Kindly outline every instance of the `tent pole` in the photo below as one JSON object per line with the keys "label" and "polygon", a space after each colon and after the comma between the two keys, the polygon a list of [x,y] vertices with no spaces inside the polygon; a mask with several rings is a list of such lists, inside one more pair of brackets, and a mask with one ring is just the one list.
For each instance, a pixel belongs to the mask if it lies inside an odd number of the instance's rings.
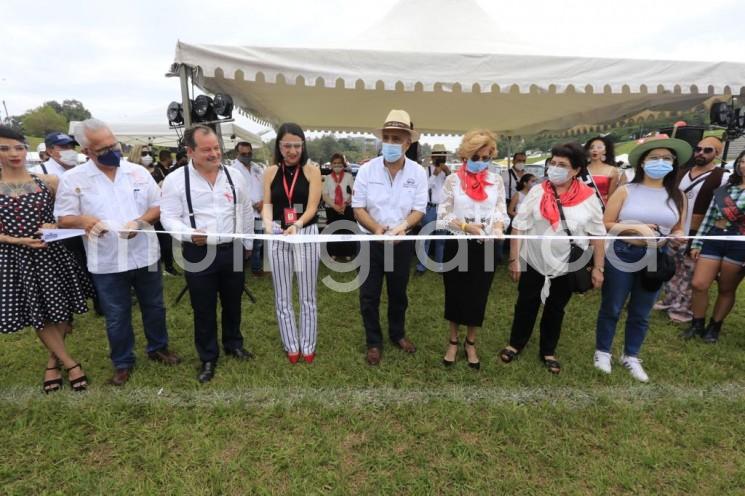
{"label": "tent pole", "polygon": [[191,102],[189,97],[187,65],[182,64],[179,69],[179,74],[181,90],[182,103],[184,123],[184,127],[187,128],[191,127],[192,123],[191,112]]}
{"label": "tent pole", "polygon": [[215,129],[218,139],[221,151],[221,155],[222,153],[224,156],[225,150],[223,138],[221,126],[221,122],[220,124],[219,122],[215,124]]}
{"label": "tent pole", "polygon": [[512,142],[512,136],[508,136],[508,140],[507,141],[508,145],[507,154],[507,163],[508,169],[511,168],[512,164],[511,162],[512,158],[512,146],[511,148]]}

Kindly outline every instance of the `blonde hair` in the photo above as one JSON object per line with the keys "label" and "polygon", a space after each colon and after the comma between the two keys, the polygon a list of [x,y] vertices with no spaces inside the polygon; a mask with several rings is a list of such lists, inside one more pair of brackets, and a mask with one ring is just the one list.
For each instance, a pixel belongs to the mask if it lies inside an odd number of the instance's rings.
{"label": "blonde hair", "polygon": [[458,156],[464,160],[468,159],[473,156],[476,152],[484,147],[488,147],[490,151],[490,154],[496,154],[497,150],[497,139],[494,133],[486,129],[476,129],[467,132],[463,137],[462,141],[457,151]]}
{"label": "blonde hair", "polygon": [[142,153],[143,149],[147,148],[153,150],[147,145],[138,144],[138,145],[133,146],[128,155],[127,159],[130,163],[137,164],[141,164]]}

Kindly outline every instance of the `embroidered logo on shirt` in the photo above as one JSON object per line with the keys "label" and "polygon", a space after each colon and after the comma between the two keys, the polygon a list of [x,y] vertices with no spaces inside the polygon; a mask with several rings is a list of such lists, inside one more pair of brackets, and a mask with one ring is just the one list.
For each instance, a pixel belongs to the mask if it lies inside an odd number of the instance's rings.
{"label": "embroidered logo on shirt", "polygon": [[232,192],[228,191],[227,191],[224,193],[225,197],[229,203],[233,203],[233,197]]}
{"label": "embroidered logo on shirt", "polygon": [[416,181],[412,178],[408,178],[404,185],[405,188],[415,188],[416,186]]}

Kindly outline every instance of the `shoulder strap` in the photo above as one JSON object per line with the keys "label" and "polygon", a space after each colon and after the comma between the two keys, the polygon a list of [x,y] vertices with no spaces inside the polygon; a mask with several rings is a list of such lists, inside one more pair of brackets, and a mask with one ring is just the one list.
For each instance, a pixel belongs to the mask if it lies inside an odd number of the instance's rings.
{"label": "shoulder strap", "polygon": [[600,202],[601,206],[601,210],[604,212],[606,206],[601,194],[592,176],[591,172],[587,169],[585,169],[585,181],[584,179],[585,184],[589,184],[594,190],[596,196]]}
{"label": "shoulder strap", "polygon": [[233,218],[233,232],[236,233],[237,231],[237,196],[235,187],[227,167],[221,166],[225,173],[229,184],[231,188],[233,196],[234,213]]}
{"label": "shoulder strap", "polygon": [[190,187],[190,178],[189,167],[187,163],[184,167],[184,173],[185,191],[189,216],[190,223],[192,228],[197,229],[196,225],[194,212],[192,203],[192,199]]}
{"label": "shoulder strap", "polygon": [[47,175],[48,173],[48,171],[44,163],[42,162],[40,165],[41,168],[44,174]]}
{"label": "shoulder strap", "polygon": [[569,230],[567,222],[565,216],[560,198],[556,189],[553,183],[550,183],[559,212],[561,221],[562,227],[567,234],[571,238],[569,240],[570,244],[574,244],[574,240],[571,239],[572,235],[571,231]]}

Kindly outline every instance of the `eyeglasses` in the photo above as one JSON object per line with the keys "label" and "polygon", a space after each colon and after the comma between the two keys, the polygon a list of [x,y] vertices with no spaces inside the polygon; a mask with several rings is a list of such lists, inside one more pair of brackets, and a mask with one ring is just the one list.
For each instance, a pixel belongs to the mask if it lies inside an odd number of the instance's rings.
{"label": "eyeglasses", "polygon": [[491,156],[488,155],[484,156],[480,156],[476,154],[471,157],[471,160],[475,162],[479,161],[486,162],[491,161]]}
{"label": "eyeglasses", "polygon": [[97,157],[103,155],[112,151],[118,151],[120,150],[120,146],[117,142],[116,144],[106,147],[102,149],[96,150],[91,149],[91,153],[92,151]]}
{"label": "eyeglasses", "polygon": [[674,157],[671,155],[651,155],[646,157],[645,162],[652,161],[661,160],[665,161],[674,162]]}
{"label": "eyeglasses", "polygon": [[699,153],[710,154],[715,152],[715,148],[711,147],[705,147],[697,146],[693,149],[695,153]]}
{"label": "eyeglasses", "polygon": [[297,150],[301,150],[303,146],[304,142],[303,141],[299,142],[279,142],[281,149],[285,150],[289,150],[293,149]]}
{"label": "eyeglasses", "polygon": [[142,151],[141,153],[141,157],[148,156],[153,156],[153,153],[149,151]]}
{"label": "eyeglasses", "polygon": [[0,145],[0,152],[5,153],[6,153],[12,150],[13,151],[19,153],[21,153],[28,150],[29,149],[28,145],[22,144],[20,145],[15,145],[11,146],[7,145]]}

